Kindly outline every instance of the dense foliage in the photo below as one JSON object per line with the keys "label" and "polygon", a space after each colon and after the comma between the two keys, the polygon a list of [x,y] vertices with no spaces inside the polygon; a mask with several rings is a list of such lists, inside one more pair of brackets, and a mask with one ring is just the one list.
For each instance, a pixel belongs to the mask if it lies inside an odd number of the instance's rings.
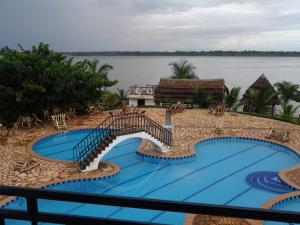
{"label": "dense foliage", "polygon": [[212,97],[206,93],[204,93],[200,86],[193,87],[194,95],[192,99],[192,103],[194,103],[198,105],[198,107],[203,108],[208,108],[212,101]]}
{"label": "dense foliage", "polygon": [[225,97],[224,95],[225,106],[227,107],[229,111],[234,110],[232,111],[237,111],[237,107],[238,108],[240,104],[238,103],[239,99],[239,96],[241,88],[239,87],[234,87],[231,89],[229,90],[226,86],[225,91]]}
{"label": "dense foliage", "polygon": [[279,95],[280,100],[284,102],[286,105],[291,100],[297,101],[298,99],[299,92],[298,90],[300,86],[298,84],[294,84],[290,82],[286,81],[282,81],[282,82],[275,83],[275,86]]}
{"label": "dense foliage", "polygon": [[249,115],[254,116],[265,118],[273,119],[276,120],[290,123],[300,125],[300,120],[299,118],[291,117],[286,117],[279,115],[277,115],[273,116],[260,114],[252,112],[237,112],[237,113]]}
{"label": "dense foliage", "polygon": [[169,64],[171,67],[172,71],[173,75],[172,73],[171,79],[199,79],[196,74],[195,71],[196,67],[193,66],[191,62],[190,64],[187,60],[181,60],[178,62],[173,62]]}
{"label": "dense foliage", "polygon": [[68,58],[62,54],[50,50],[48,45],[41,43],[38,46],[33,46],[31,50],[25,50],[20,46],[21,51],[14,50],[7,47],[1,49],[0,54],[0,119],[5,123],[10,123],[16,121],[17,117],[21,115],[31,115],[32,113],[41,114],[44,109],[51,110],[55,107],[65,110],[71,107],[75,107],[79,110],[84,110],[90,103],[97,102],[102,94],[103,88],[112,86],[118,82],[107,79],[107,69],[104,73],[91,69],[91,62],[85,61],[73,62],[73,58]]}
{"label": "dense foliage", "polygon": [[250,89],[249,93],[250,97],[250,103],[253,108],[254,112],[260,114],[265,114],[267,110],[267,106],[270,101],[275,95],[275,93],[270,89],[263,89],[259,90],[255,89]]}
{"label": "dense foliage", "polygon": [[296,107],[295,105],[291,103],[291,101],[295,101],[299,102],[300,101],[299,94],[299,88],[300,86],[291,82],[285,81],[280,81],[282,82],[275,83],[275,87],[279,95],[280,103],[281,108],[280,115],[284,117],[294,117],[295,114],[299,106]]}
{"label": "dense foliage", "polygon": [[280,104],[281,108],[280,115],[283,117],[294,117],[294,116],[296,112],[299,107],[299,105],[297,106],[295,106],[291,104],[288,102],[281,101]]}

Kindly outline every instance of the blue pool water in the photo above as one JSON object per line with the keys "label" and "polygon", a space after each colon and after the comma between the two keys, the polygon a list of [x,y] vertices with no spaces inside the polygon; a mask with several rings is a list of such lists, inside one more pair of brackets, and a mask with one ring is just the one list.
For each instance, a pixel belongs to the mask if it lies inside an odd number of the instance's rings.
{"label": "blue pool water", "polygon": [[[253,186],[247,181],[247,175],[260,171],[271,171],[276,172],[299,163],[299,159],[297,155],[281,146],[253,139],[233,138],[214,139],[196,144],[196,155],[192,162],[180,164],[167,161],[148,162],[137,155],[136,151],[141,142],[138,138],[125,140],[110,151],[103,159],[120,165],[121,169],[119,174],[113,177],[101,180],[87,180],[57,184],[47,187],[48,189],[65,190],[104,194],[150,198],[227,205],[255,207],[259,207],[268,200],[278,195],[278,193]],[[109,218],[127,219],[172,224],[183,224],[185,214],[178,213],[107,206],[97,206],[89,204],[65,203],[67,202],[39,200],[39,211],[67,213],[79,215],[98,216]],[[72,150],[64,152],[54,146],[54,150],[49,157],[65,159],[71,158]],[[22,198],[7,205],[8,208],[24,209],[26,207]],[[48,147],[46,142],[37,143],[40,148],[36,148],[36,152],[46,155]],[[80,139],[76,134],[74,137],[65,139],[69,144],[63,145],[66,149],[70,149],[75,142],[68,141]],[[22,222],[9,221],[9,224],[27,224]],[[296,208],[300,209],[299,203]]]}
{"label": "blue pool water", "polygon": [[48,136],[39,140],[33,144],[32,149],[37,153],[45,157],[46,157],[63,160],[72,160],[73,155],[72,148],[78,143],[92,131],[92,129],[86,128],[87,129],[82,129],[70,131],[63,132],[53,135]]}
{"label": "blue pool water", "polygon": [[[277,205],[272,207],[272,209],[277,210],[283,210],[287,211],[300,212],[300,197],[298,197],[296,198],[291,200],[287,200],[282,203],[277,204]],[[263,225],[283,225],[286,223],[282,223],[276,222],[278,223],[270,222],[265,222],[265,224]],[[291,225],[295,225],[293,224],[288,224]]]}

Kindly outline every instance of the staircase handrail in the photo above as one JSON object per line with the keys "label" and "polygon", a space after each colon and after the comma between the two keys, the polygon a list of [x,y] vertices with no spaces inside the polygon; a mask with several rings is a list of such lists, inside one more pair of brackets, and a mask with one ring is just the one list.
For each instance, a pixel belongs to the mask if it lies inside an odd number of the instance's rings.
{"label": "staircase handrail", "polygon": [[[78,143],[73,147],[73,159],[74,163],[78,163],[82,160],[103,140],[111,134],[115,135],[115,136],[144,131],[148,133],[160,141],[170,146],[172,145],[172,132],[159,124],[148,117],[140,113],[136,112],[129,113],[117,114],[112,114],[105,119],[94,129],[90,132]],[[132,120],[133,124],[128,124],[128,120]],[[101,128],[101,132],[97,132],[100,130]]]}
{"label": "staircase handrail", "polygon": [[[111,121],[108,125],[104,126],[103,125],[110,121],[110,120],[113,116],[109,115],[111,116],[108,117],[104,120],[95,128],[91,131],[78,143],[73,147],[73,163],[75,163],[82,159],[85,155],[85,154],[83,155],[79,148],[82,144],[88,140],[90,136],[96,132],[101,128],[103,128],[100,133],[98,137],[97,135],[96,138],[92,138],[92,139],[90,142],[86,143],[85,147],[88,148],[84,153],[90,152],[88,151],[93,148],[103,139],[108,135],[109,135],[109,126],[115,121]],[[79,152],[76,152],[77,148]]]}

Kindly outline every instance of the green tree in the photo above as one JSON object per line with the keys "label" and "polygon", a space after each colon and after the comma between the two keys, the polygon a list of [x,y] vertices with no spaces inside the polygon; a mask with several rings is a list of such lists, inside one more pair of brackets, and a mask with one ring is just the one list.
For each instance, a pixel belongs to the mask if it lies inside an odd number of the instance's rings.
{"label": "green tree", "polygon": [[299,90],[296,96],[295,99],[296,102],[300,102],[300,91]]}
{"label": "green tree", "polygon": [[193,66],[191,62],[190,64],[187,60],[180,60],[180,62],[173,62],[169,64],[171,66],[173,74],[171,77],[171,79],[199,79],[197,75],[196,75],[194,70],[197,68]]}
{"label": "green tree", "polygon": [[68,58],[62,54],[50,50],[47,44],[40,43],[38,46],[33,46],[31,50],[25,50],[20,46],[20,51],[14,50],[7,47],[1,49],[0,54],[0,118],[4,123],[8,124],[15,121],[19,115],[41,114],[44,109],[51,109],[55,107],[61,108],[65,110],[69,107],[76,107],[78,111],[83,110],[87,107],[90,102],[96,102],[102,94],[101,88],[109,84],[113,85],[117,81],[111,81],[89,69],[86,61],[74,63],[72,58]]}
{"label": "green tree", "polygon": [[208,108],[212,100],[212,97],[209,95],[203,92],[200,86],[196,86],[193,88],[194,94],[193,99],[193,103],[198,104],[199,107],[204,108]]}
{"label": "green tree", "polygon": [[125,90],[123,89],[117,89],[117,92],[116,93],[120,101],[125,100],[127,100],[127,94]]}
{"label": "green tree", "polygon": [[275,95],[271,89],[263,89],[259,90],[255,89],[250,89],[249,93],[250,99],[250,104],[253,109],[255,113],[261,114],[265,114],[267,109],[267,106],[270,101]]}
{"label": "green tree", "polygon": [[116,80],[109,80],[108,77],[108,72],[113,69],[113,68],[114,67],[109,64],[107,64],[99,65],[99,60],[94,60],[92,61],[86,60],[84,61],[87,65],[90,72],[95,73],[102,79],[102,84],[104,88],[111,87],[116,84],[119,82]]}
{"label": "green tree", "polygon": [[226,107],[228,107],[228,110],[230,111],[233,110],[231,109],[236,110],[239,105],[238,103],[239,99],[239,96],[241,88],[239,87],[233,87],[230,91],[226,86],[225,91],[225,96],[224,98]]}
{"label": "green tree", "polygon": [[299,90],[299,86],[298,84],[294,84],[290,82],[286,81],[280,81],[282,82],[275,83],[275,86],[279,95],[280,100],[284,102],[287,105],[290,100],[293,100],[298,101],[299,99],[298,100],[299,93],[298,88]]}
{"label": "green tree", "polygon": [[107,91],[105,91],[102,96],[102,97],[104,100],[104,106],[106,109],[110,109],[114,108],[120,104],[120,102],[117,94],[116,93],[112,93]]}
{"label": "green tree", "polygon": [[293,117],[295,113],[300,106],[296,106],[296,108],[294,105],[287,103],[289,102],[281,101],[280,105],[282,109],[280,112],[280,115],[287,118],[292,117]]}

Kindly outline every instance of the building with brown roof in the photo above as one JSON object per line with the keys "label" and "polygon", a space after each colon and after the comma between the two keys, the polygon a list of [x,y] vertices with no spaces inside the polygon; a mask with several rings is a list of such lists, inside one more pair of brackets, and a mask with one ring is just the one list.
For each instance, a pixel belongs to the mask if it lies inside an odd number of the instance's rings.
{"label": "building with brown roof", "polygon": [[225,83],[224,79],[206,79],[208,80],[203,79],[199,80],[200,79],[160,79],[160,81],[154,92],[154,100],[157,105],[161,105],[165,103],[170,103],[179,102],[189,103],[190,99],[194,98],[195,94],[195,89],[200,88],[201,92],[211,97],[211,103],[222,103],[224,98],[225,88]]}
{"label": "building with brown roof", "polygon": [[267,111],[266,113],[270,115],[274,115],[275,110],[275,106],[279,104],[279,100],[278,95],[276,91],[272,85],[267,78],[265,74],[263,74],[248,88],[240,101],[241,102],[242,102],[244,106],[243,109],[244,112],[253,112],[253,109],[250,102],[250,90],[252,89],[256,90],[269,89],[274,95],[270,100],[267,105]]}

